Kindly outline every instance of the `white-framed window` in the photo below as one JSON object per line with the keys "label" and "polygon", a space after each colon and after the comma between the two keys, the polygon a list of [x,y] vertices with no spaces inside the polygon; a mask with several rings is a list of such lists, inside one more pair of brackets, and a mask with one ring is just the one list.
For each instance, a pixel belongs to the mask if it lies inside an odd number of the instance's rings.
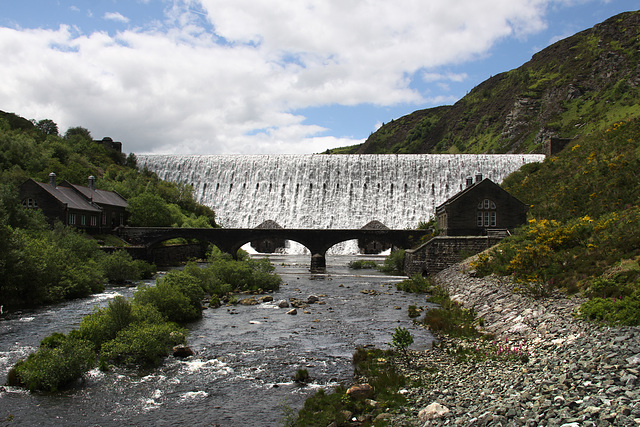
{"label": "white-framed window", "polygon": [[93,227],[97,226],[97,216],[93,215],[91,217],[91,226]]}
{"label": "white-framed window", "polygon": [[76,214],[74,213],[69,213],[69,224],[71,225],[75,225],[77,220]]}
{"label": "white-framed window", "polygon": [[479,202],[477,206],[477,227],[495,227],[497,224],[497,211],[496,204],[492,200],[488,199],[484,199]]}
{"label": "white-framed window", "polygon": [[86,215],[82,214],[80,218],[81,222],[82,227],[83,226],[86,226]]}

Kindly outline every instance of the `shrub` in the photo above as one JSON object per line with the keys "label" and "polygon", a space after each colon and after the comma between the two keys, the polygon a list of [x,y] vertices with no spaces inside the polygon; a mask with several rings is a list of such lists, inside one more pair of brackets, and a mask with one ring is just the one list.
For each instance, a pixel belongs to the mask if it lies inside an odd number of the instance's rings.
{"label": "shrub", "polygon": [[400,250],[392,251],[389,256],[386,257],[384,262],[382,266],[378,267],[380,271],[391,274],[404,274],[404,265],[405,251],[401,249]]}
{"label": "shrub", "polygon": [[187,331],[171,323],[164,323],[160,324],[143,322],[132,324],[118,333],[116,338],[103,344],[101,348],[101,358],[114,361],[119,364],[145,366],[157,366],[169,353],[173,346],[185,343]]}
{"label": "shrub", "polygon": [[66,337],[62,334],[53,334],[56,335],[45,339],[42,345],[24,361],[18,362],[14,368],[14,373],[10,376],[31,391],[37,390],[51,392],[57,391],[66,385],[80,378],[84,372],[90,369],[95,364],[95,353],[91,343],[80,339]]}
{"label": "shrub", "polygon": [[267,258],[256,260],[248,258],[243,260],[234,260],[221,257],[210,263],[206,269],[208,273],[214,277],[216,285],[229,284],[234,291],[247,291],[258,292],[266,290],[277,290],[282,282],[281,278],[277,274],[273,274],[274,268]]}
{"label": "shrub", "polygon": [[139,270],[139,263],[135,263],[130,254],[124,250],[119,250],[104,256],[100,263],[105,276],[109,282],[121,284],[128,280],[134,281],[141,278],[141,273]]}
{"label": "shrub", "polygon": [[396,288],[401,291],[417,293],[428,293],[432,291],[433,287],[432,281],[428,277],[424,277],[419,274],[415,274],[410,278],[402,281],[396,284]]}
{"label": "shrub", "polygon": [[82,319],[77,333],[80,338],[90,341],[94,345],[95,349],[99,349],[102,344],[107,341],[113,339],[120,330],[128,326],[133,320],[132,308],[130,302],[121,296],[117,296],[110,301],[107,307],[97,309],[91,314],[86,316]]}
{"label": "shrub", "polygon": [[482,334],[477,330],[476,325],[482,324],[483,320],[476,317],[476,312],[472,309],[466,309],[460,304],[451,300],[446,290],[439,286],[433,288],[432,295],[427,301],[440,304],[441,307],[427,310],[422,321],[432,331],[438,333],[442,333],[458,337],[477,337]]}
{"label": "shrub", "polygon": [[307,369],[298,369],[295,374],[293,378],[294,381],[300,383],[305,383],[311,381],[311,379],[309,373]]}
{"label": "shrub", "polygon": [[349,262],[348,267],[352,269],[366,269],[377,268],[377,264],[375,261],[369,260],[354,260]]}
{"label": "shrub", "polygon": [[594,298],[582,304],[580,308],[580,316],[588,320],[602,322],[613,325],[621,325],[640,326],[640,290],[636,290],[631,296],[620,298]]}
{"label": "shrub", "polygon": [[171,283],[163,280],[153,287],[144,285],[139,287],[134,296],[135,303],[143,305],[148,304],[155,306],[158,310],[167,320],[180,323],[196,320],[201,317],[201,307],[195,307],[189,297],[176,287],[171,285]]}
{"label": "shrub", "polygon": [[406,356],[408,348],[414,341],[414,340],[410,332],[406,328],[400,327],[396,327],[392,336],[392,340],[389,345],[402,353]]}

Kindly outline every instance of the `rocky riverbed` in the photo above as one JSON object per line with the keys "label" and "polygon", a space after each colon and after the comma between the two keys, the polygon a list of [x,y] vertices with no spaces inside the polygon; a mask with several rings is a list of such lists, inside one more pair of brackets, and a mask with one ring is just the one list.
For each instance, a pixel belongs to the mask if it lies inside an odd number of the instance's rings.
{"label": "rocky riverbed", "polygon": [[[517,286],[501,277],[475,278],[467,262],[452,267],[438,274],[435,280],[449,290],[450,296],[468,308],[473,308],[484,321],[483,331],[495,334],[495,341],[465,341],[443,337],[438,345],[425,351],[411,353],[410,363],[400,366],[404,373],[422,384],[402,390],[410,401],[404,412],[389,419],[391,425],[406,426],[435,426],[446,425],[479,426],[640,426],[640,327],[603,327],[578,320],[572,315],[583,300],[556,295],[550,298],[535,299],[513,290]],[[490,356],[477,358],[473,354]]]}

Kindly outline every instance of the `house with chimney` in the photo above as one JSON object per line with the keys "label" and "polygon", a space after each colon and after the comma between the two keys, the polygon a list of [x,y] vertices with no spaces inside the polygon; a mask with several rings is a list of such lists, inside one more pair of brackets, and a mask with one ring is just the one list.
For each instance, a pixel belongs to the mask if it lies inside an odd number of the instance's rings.
{"label": "house with chimney", "polygon": [[127,201],[118,193],[95,188],[95,178],[91,175],[88,180],[88,186],[80,186],[64,181],[57,183],[56,174],[51,172],[48,184],[29,179],[20,186],[19,191],[24,208],[41,210],[50,224],[59,221],[66,225],[72,226],[92,234],[108,232],[121,225],[125,224],[127,217]]}
{"label": "house with chimney", "polygon": [[525,223],[528,206],[510,194],[488,178],[483,179],[481,174],[477,174],[475,183],[470,176],[466,181],[466,187],[437,207],[435,211],[438,229],[441,231],[441,235],[454,236],[476,236],[499,232],[508,232]]}
{"label": "house with chimney", "polygon": [[484,179],[479,173],[474,182],[472,177],[466,179],[466,187],[437,207],[435,211],[439,234],[419,247],[405,251],[404,272],[409,276],[416,274],[426,276],[434,274],[460,261],[465,257],[481,252],[498,243],[514,229],[526,223],[526,215],[529,207],[489,179]]}

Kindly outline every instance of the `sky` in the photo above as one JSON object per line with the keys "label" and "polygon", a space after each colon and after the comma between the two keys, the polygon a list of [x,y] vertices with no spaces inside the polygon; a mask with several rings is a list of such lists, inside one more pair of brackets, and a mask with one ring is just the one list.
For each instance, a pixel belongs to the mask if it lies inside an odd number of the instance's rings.
{"label": "sky", "polygon": [[141,154],[303,154],[362,143],[384,123],[420,109],[453,104],[481,82],[496,74],[521,66],[537,52],[559,40],[586,29],[621,12],[639,9],[637,0],[89,0],[0,0],[0,109],[30,119],[56,121],[62,135],[69,127],[86,127],[96,140],[108,136],[123,143],[123,152]]}

